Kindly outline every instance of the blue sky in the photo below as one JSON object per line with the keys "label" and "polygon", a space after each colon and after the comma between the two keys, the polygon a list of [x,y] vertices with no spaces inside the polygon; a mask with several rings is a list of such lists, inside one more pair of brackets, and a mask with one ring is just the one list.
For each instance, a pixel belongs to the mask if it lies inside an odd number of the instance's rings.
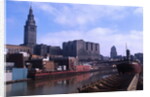
{"label": "blue sky", "polygon": [[[117,51],[119,55],[125,55],[125,44],[127,43],[128,47],[131,51],[131,55],[132,54],[139,52],[143,52],[143,11],[142,7],[117,6],[96,5],[78,4],[53,3],[43,2],[32,2],[32,6],[34,15],[35,17],[37,28],[37,43],[42,43],[54,46],[61,46],[63,42],[71,40],[80,39],[87,41],[95,42],[100,44],[100,52],[102,55],[109,56],[110,54],[110,49],[114,44],[116,47]],[[18,45],[23,43],[24,27],[26,19],[27,21],[27,16],[29,12],[30,2],[26,2],[6,1],[6,44],[14,44]]]}

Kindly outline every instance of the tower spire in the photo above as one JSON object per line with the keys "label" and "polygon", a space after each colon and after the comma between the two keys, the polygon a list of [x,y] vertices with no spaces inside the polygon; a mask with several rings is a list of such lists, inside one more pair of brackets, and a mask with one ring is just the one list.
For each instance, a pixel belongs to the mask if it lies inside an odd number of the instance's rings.
{"label": "tower spire", "polygon": [[32,2],[30,2],[30,9],[32,6]]}
{"label": "tower spire", "polygon": [[32,6],[30,6],[29,11],[28,18],[26,22],[26,24],[33,25],[35,25],[35,22],[33,13]]}
{"label": "tower spire", "polygon": [[32,13],[32,3],[30,3],[29,13]]}

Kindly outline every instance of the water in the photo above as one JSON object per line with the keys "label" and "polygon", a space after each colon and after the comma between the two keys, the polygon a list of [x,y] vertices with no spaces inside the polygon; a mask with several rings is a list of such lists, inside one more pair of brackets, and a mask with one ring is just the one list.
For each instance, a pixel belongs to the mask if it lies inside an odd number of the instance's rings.
{"label": "water", "polygon": [[110,72],[104,72],[106,73],[98,72],[95,72],[91,73],[86,73],[78,75],[71,76],[67,76],[62,78],[56,78],[52,80],[52,79],[33,80],[25,82],[21,82],[17,83],[9,84],[6,85],[6,96],[19,96],[36,95],[42,95],[57,94],[61,94],[76,93],[78,92],[77,88],[78,88],[89,83],[96,81],[110,74]]}

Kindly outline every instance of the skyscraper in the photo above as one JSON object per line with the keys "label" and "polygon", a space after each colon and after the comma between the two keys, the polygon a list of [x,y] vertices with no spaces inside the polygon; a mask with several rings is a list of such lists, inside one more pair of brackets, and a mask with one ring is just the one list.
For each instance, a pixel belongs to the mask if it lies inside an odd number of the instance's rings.
{"label": "skyscraper", "polygon": [[116,48],[117,47],[113,46],[112,45],[110,54],[111,58],[116,58],[117,57],[117,53]]}
{"label": "skyscraper", "polygon": [[37,28],[34,18],[32,7],[30,7],[28,17],[26,23],[24,27],[24,45],[32,48],[33,49],[36,44],[36,28]]}

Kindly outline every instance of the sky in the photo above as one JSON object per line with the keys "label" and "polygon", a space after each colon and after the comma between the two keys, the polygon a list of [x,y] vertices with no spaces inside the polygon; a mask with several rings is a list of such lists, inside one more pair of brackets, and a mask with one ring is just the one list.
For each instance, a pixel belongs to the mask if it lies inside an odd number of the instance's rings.
{"label": "sky", "polygon": [[131,54],[137,53],[139,52],[143,52],[143,8],[141,7],[122,6],[100,5],[79,4],[63,3],[38,2],[27,2],[23,1],[19,2],[15,1],[10,1],[6,0],[6,38],[6,44],[13,44],[18,45],[23,43],[24,36],[24,26],[27,19],[27,16],[29,12],[30,5],[32,5],[33,12],[35,19],[37,27],[37,43],[41,45],[41,43],[54,46],[58,46],[62,47],[62,43],[65,42],[74,40],[83,39],[84,41],[88,41],[95,42],[100,44],[100,53],[105,56],[110,56],[110,50],[113,45],[116,47],[118,55],[125,55],[125,51],[126,45],[127,44],[128,49],[130,49]]}

